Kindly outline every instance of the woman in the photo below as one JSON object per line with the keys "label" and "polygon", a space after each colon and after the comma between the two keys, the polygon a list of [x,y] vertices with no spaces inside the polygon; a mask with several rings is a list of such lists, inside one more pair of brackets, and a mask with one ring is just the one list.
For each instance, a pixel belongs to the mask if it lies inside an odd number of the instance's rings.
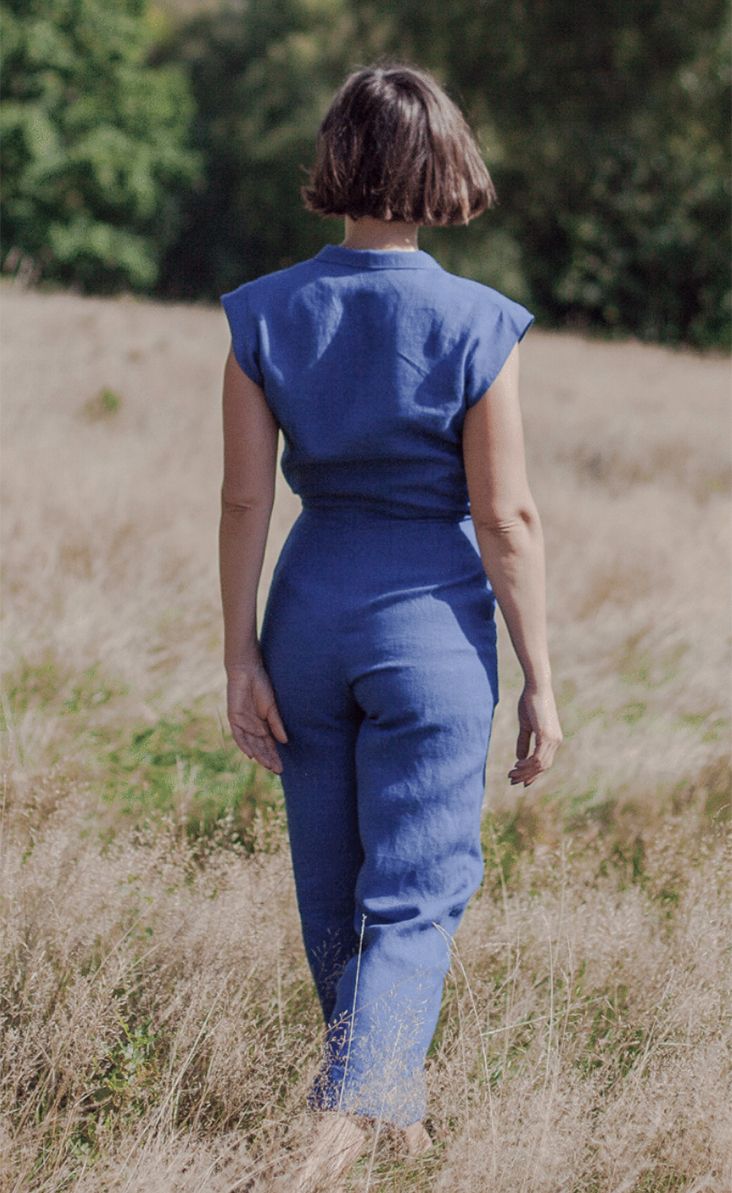
{"label": "woman", "polygon": [[[480,826],[488,747],[498,694],[495,605],[499,603],[526,680],[518,705],[517,761],[507,777],[527,788],[551,765],[562,738],[552,687],[547,645],[543,540],[538,513],[527,483],[518,392],[518,344],[535,317],[522,306],[486,285],[448,272],[416,243],[419,226],[466,223],[497,201],[494,187],[463,115],[428,71],[391,61],[352,72],[337,92],[318,132],[316,162],[300,195],[309,211],[345,217],[345,239],[287,268],[256,278],[221,296],[233,339],[223,380],[224,460],[220,548],[229,723],[240,750],[282,777],[304,946],[326,1023],[323,1063],[309,1091],[308,1106],[321,1113],[311,1154],[300,1175],[301,1190],[343,1172],[366,1145],[370,1125],[385,1123],[411,1154],[430,1146],[425,1126],[424,1060],[437,1023],[452,937],[483,875]],[[274,495],[278,430],[284,432],[283,474],[304,505],[277,560],[258,640],[255,603]]]}

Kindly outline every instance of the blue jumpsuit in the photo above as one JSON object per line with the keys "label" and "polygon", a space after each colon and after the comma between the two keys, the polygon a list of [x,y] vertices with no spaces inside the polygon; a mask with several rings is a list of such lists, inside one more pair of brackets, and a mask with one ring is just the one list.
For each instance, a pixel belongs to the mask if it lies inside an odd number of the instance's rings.
{"label": "blue jumpsuit", "polygon": [[280,468],[303,505],[277,560],[262,622],[259,644],[289,739],[278,747],[302,937],[326,1025],[322,1064],[308,1091],[309,1106],[375,1116],[404,1127],[423,1118],[426,1109],[425,1058],[438,1021],[452,938],[482,878],[481,819],[488,749],[498,693],[495,597],[482,565],[470,508],[460,444],[464,411],[484,394],[535,317],[521,305],[482,283],[448,272],[427,251],[354,249],[330,243],[310,259],[256,278],[221,296],[237,362],[262,388],[285,439]]}

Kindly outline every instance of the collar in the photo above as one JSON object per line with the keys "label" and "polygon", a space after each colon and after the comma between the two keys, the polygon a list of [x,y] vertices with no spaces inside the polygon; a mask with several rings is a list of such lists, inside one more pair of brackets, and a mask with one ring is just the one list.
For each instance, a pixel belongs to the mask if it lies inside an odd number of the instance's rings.
{"label": "collar", "polygon": [[418,269],[441,269],[439,262],[430,254],[424,250],[394,250],[356,249],[337,244],[327,244],[316,254],[314,259],[362,269],[390,269],[395,268]]}

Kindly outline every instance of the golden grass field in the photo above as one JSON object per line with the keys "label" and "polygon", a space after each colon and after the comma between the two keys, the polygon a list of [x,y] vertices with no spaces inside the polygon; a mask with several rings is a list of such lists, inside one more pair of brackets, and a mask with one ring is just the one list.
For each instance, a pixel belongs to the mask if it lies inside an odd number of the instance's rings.
{"label": "golden grass field", "polygon": [[[218,1193],[264,1189],[300,1155],[310,1129],[302,1098],[319,1055],[321,1021],[300,941],[279,781],[236,750],[226,724],[217,556],[221,456],[219,399],[229,335],[218,307],[37,293],[2,284],[3,490],[3,734],[0,1160],[3,1192]],[[407,1166],[379,1147],[359,1161],[343,1189],[466,1193],[731,1193],[732,1177],[732,881],[730,754],[731,534],[730,371],[726,357],[549,332],[535,325],[522,345],[522,400],[530,477],[546,538],[550,650],[564,741],[552,770],[529,788],[510,787],[521,673],[499,614],[501,696],[490,751],[485,813],[486,878],[458,933],[440,1023],[428,1060],[433,1152]],[[300,505],[279,479],[259,612],[278,549]]]}

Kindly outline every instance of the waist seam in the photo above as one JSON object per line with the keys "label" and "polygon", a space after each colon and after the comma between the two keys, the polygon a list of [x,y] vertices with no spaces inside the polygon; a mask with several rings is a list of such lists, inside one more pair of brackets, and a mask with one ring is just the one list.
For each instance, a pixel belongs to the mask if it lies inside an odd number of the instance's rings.
{"label": "waist seam", "polygon": [[458,523],[471,520],[472,516],[470,512],[453,513],[398,513],[357,506],[327,506],[309,502],[302,502],[302,513],[327,517],[351,519],[360,518],[383,520],[399,522],[439,522]]}

